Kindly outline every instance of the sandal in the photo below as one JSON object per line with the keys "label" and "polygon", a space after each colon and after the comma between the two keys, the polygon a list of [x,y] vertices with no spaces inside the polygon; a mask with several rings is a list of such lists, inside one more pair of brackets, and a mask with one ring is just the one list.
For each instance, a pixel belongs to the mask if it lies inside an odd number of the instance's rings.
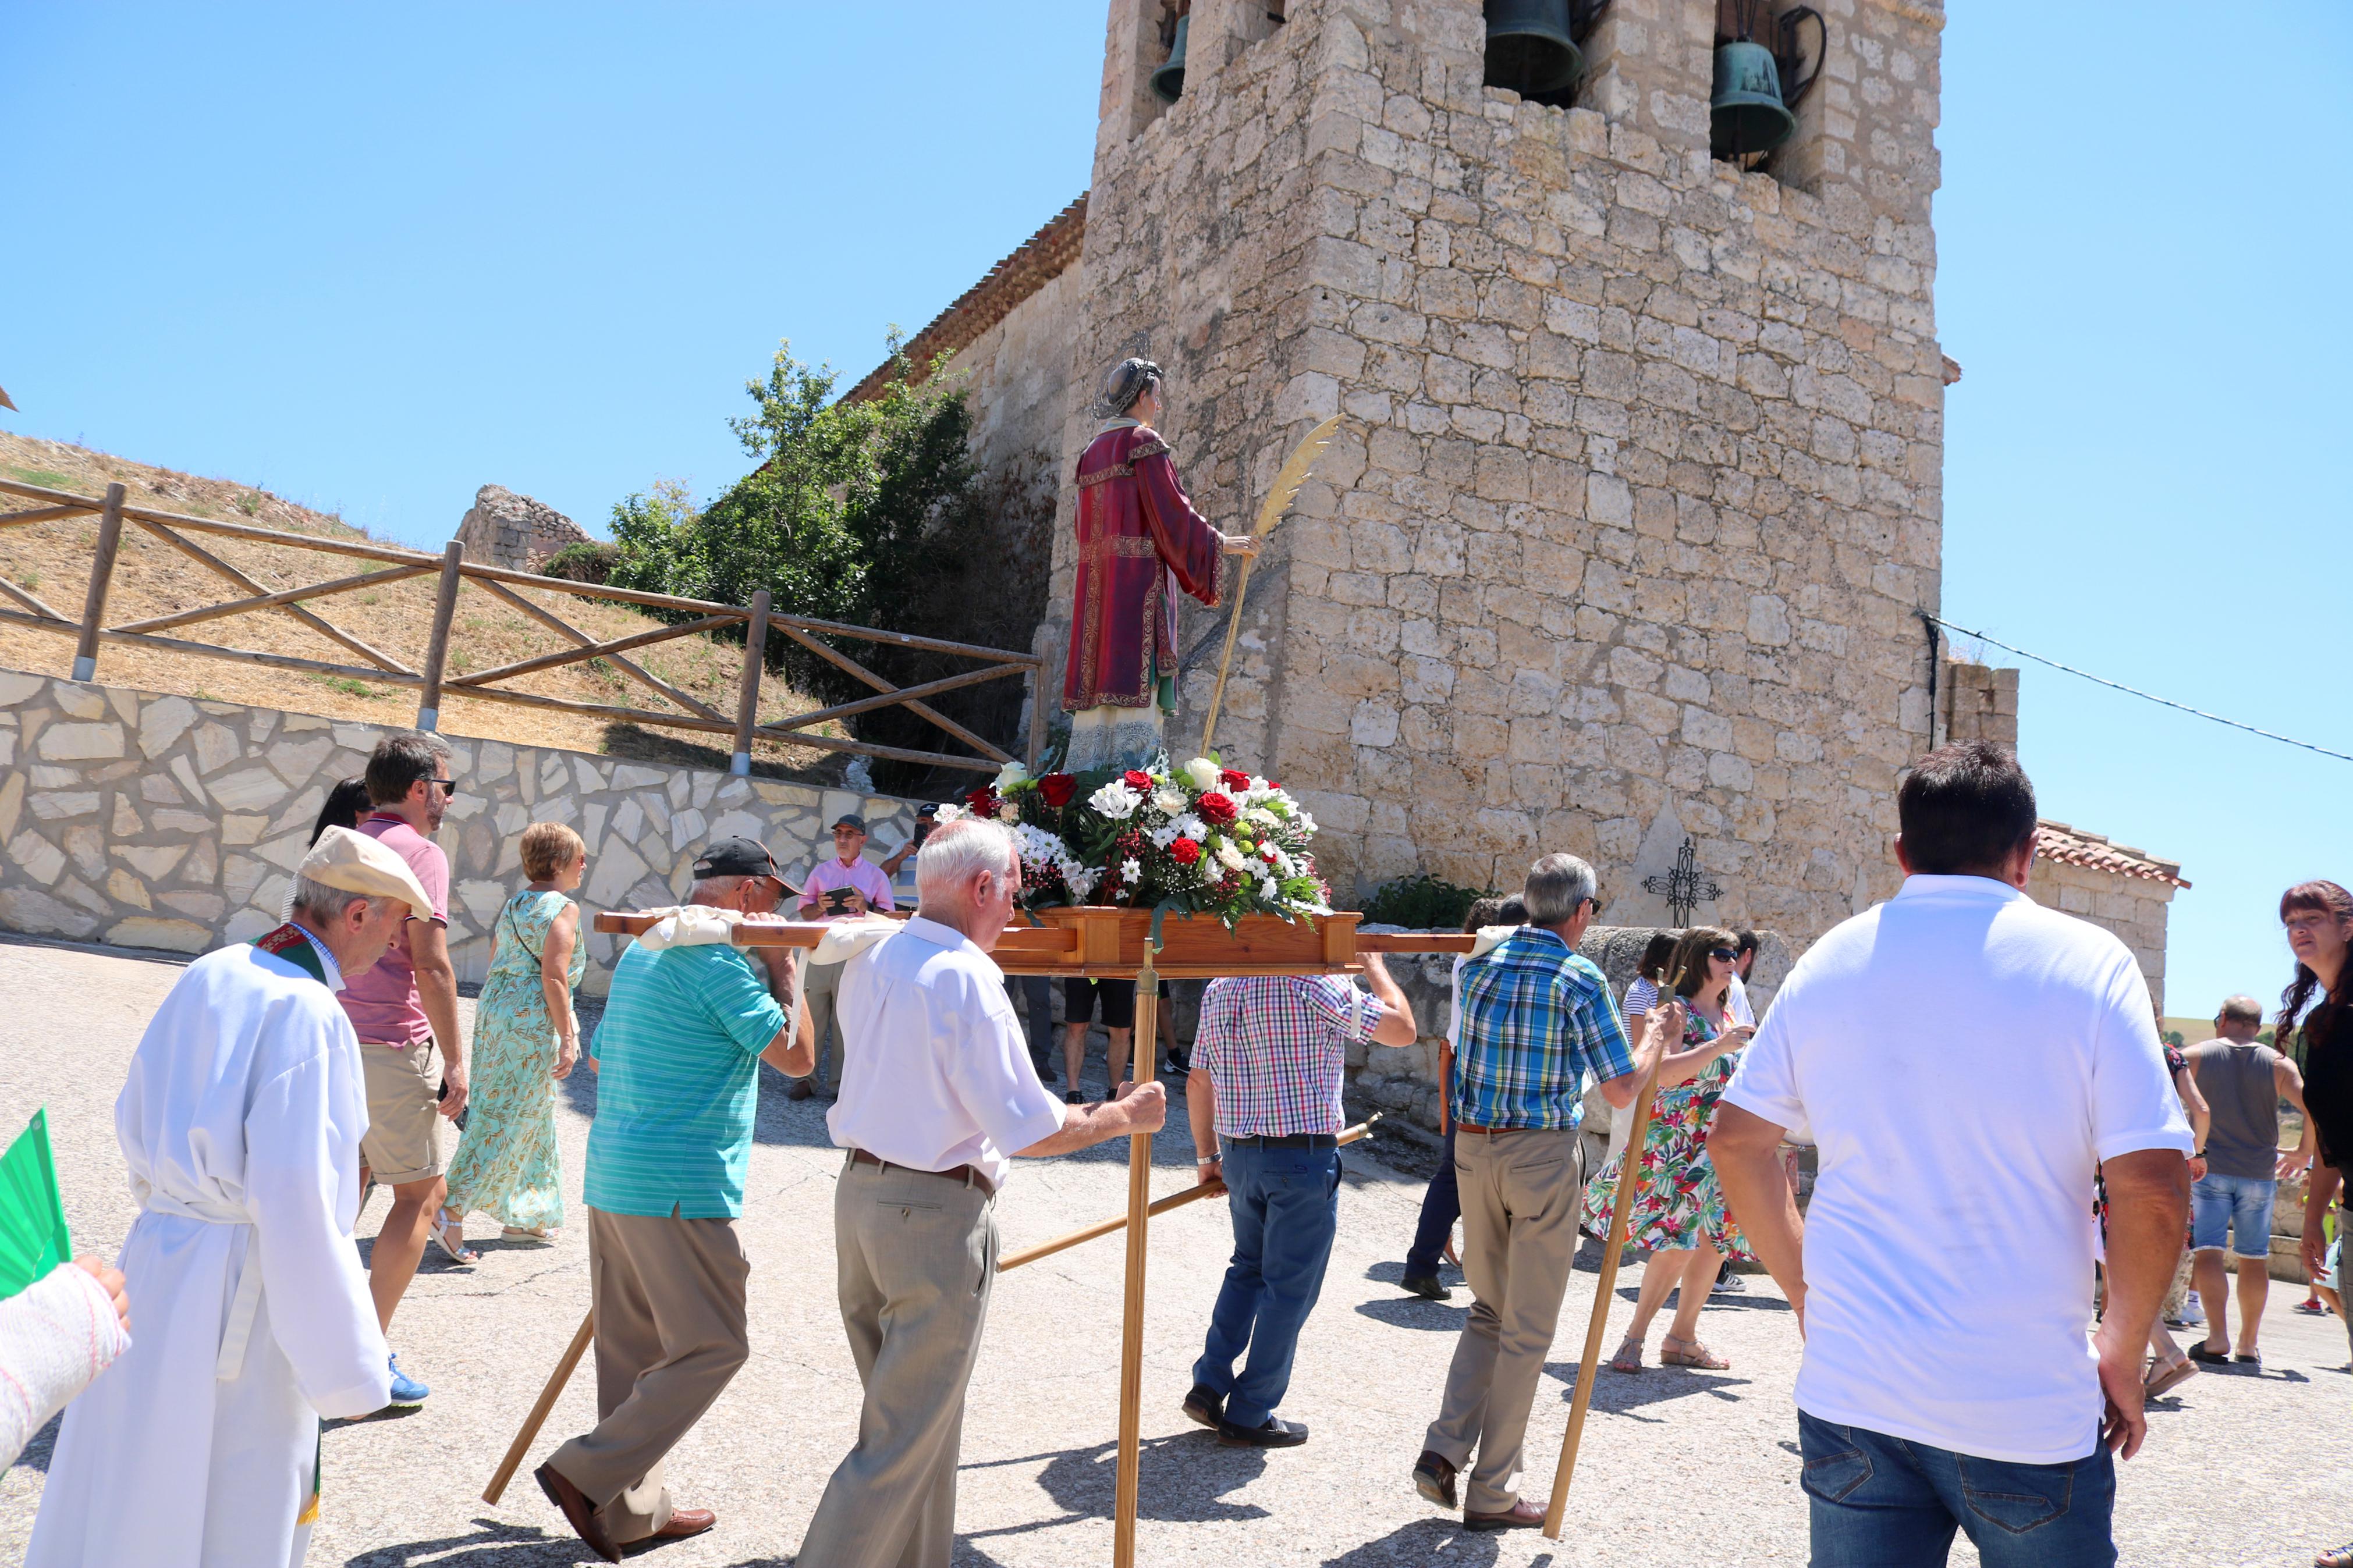
{"label": "sandal", "polygon": [[[1718,1356],[1698,1340],[1681,1341],[1671,1333],[1662,1340],[1661,1364],[1706,1370],[1728,1370],[1732,1364],[1726,1360]],[[1680,1351],[1672,1348],[1679,1342],[1686,1348]]]}
{"label": "sandal", "polygon": [[2315,1568],[2353,1568],[2353,1542],[2334,1550],[2326,1550],[2316,1554],[2314,1561]]}
{"label": "sandal", "polygon": [[560,1230],[554,1227],[528,1227],[501,1226],[501,1237],[508,1239],[534,1240],[551,1244],[560,1239]]}
{"label": "sandal", "polygon": [[2199,1365],[2186,1355],[2169,1365],[2152,1364],[2145,1383],[2145,1399],[2153,1401],[2200,1371]]}
{"label": "sandal", "polygon": [[438,1212],[429,1228],[429,1237],[445,1251],[455,1263],[470,1264],[479,1262],[479,1254],[466,1248],[462,1228],[462,1216],[452,1216],[446,1209]]}
{"label": "sandal", "polygon": [[1623,1373],[1639,1373],[1646,1370],[1642,1359],[1642,1342],[1630,1335],[1626,1337],[1608,1364],[1611,1371]]}

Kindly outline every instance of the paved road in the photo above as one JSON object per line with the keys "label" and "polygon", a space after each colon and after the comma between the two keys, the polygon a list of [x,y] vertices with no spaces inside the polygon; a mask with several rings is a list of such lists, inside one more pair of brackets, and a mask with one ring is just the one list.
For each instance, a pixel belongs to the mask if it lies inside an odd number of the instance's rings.
{"label": "paved road", "polygon": [[[1420,1188],[1375,1158],[1352,1150],[1341,1237],[1285,1410],[1315,1432],[1307,1447],[1271,1456],[1223,1448],[1176,1414],[1225,1257],[1218,1209],[1188,1208],[1154,1227],[1139,1559],[1145,1563],[1589,1565],[1803,1563],[1806,1515],[1793,1454],[1796,1337],[1787,1307],[1760,1278],[1707,1314],[1703,1331],[1735,1364],[1722,1374],[1665,1371],[1603,1379],[1563,1540],[1462,1536],[1415,1498],[1407,1479],[1463,1310],[1401,1297],[1394,1283]],[[532,1568],[588,1561],[525,1475],[495,1509],[478,1493],[586,1304],[585,1253],[576,1226],[555,1247],[507,1246],[478,1221],[479,1267],[427,1266],[393,1327],[405,1366],[436,1388],[421,1410],[340,1426],[326,1434],[324,1514],[310,1562],[359,1568]],[[819,1101],[788,1103],[774,1078],[765,1084],[744,1236],[752,1262],[753,1360],[671,1460],[681,1500],[719,1510],[717,1531],[646,1554],[663,1568],[788,1563],[828,1474],[854,1439],[859,1389],[833,1306],[829,1194],[839,1159],[826,1144]],[[1122,1253],[1110,1240],[1071,1251],[1000,1280],[965,1426],[958,1564],[1030,1568],[1109,1563]],[[2304,1564],[2316,1543],[2353,1536],[2343,1436],[2353,1387],[2339,1325],[2294,1317],[2285,1288],[2274,1291],[2263,1375],[2202,1373],[2153,1418],[2150,1447],[2123,1471],[2119,1542],[2129,1564]],[[111,1252],[131,1221],[110,1110],[128,1055],[176,967],[121,954],[0,942],[0,989],[11,1034],[0,1058],[0,1128],[49,1105],[77,1241]],[[1000,1205],[1008,1251],[1124,1206],[1123,1154],[1100,1152],[1021,1168]],[[1531,1450],[1546,1473],[1556,1452],[1595,1277],[1577,1276],[1538,1405]],[[20,1560],[43,1479],[47,1436],[0,1479],[0,1563]],[[594,1086],[584,1073],[560,1111],[568,1189],[575,1200]],[[585,1373],[559,1404],[538,1457],[594,1419]],[[1190,1144],[1175,1126],[1160,1140],[1158,1192],[1189,1181]]]}

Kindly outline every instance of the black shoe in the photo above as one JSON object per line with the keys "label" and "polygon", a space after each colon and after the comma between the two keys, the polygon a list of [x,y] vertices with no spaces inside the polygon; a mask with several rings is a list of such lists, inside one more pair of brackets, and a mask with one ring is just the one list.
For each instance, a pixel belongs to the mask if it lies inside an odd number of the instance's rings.
{"label": "black shoe", "polygon": [[1458,1507],[1456,1486],[1457,1467],[1433,1451],[1425,1450],[1416,1463],[1412,1474],[1416,1491],[1426,1500],[1436,1506],[1451,1510]]}
{"label": "black shoe", "polygon": [[1223,1413],[1223,1399],[1205,1384],[1195,1384],[1181,1404],[1184,1415],[1199,1425],[1213,1430],[1221,1427]]}
{"label": "black shoe", "polygon": [[813,1096],[814,1092],[808,1079],[797,1079],[793,1080],[787,1093],[788,1100],[796,1101],[807,1100]]}
{"label": "black shoe", "polygon": [[1308,1438],[1308,1428],[1303,1424],[1271,1415],[1261,1426],[1247,1427],[1221,1419],[1216,1424],[1219,1442],[1226,1446],[1268,1448],[1294,1447],[1303,1444]]}
{"label": "black shoe", "polygon": [[2211,1351],[2201,1342],[2188,1348],[2187,1353],[2192,1360],[2205,1364],[2219,1365],[2230,1364],[2232,1358],[2229,1353]]}
{"label": "black shoe", "polygon": [[1070,1105],[1080,1105],[1086,1103],[1081,1091],[1074,1088],[1067,1091],[1065,1097],[1066,1103]]}
{"label": "black shoe", "polygon": [[1402,1289],[1412,1294],[1434,1301],[1447,1301],[1451,1300],[1451,1290],[1434,1275],[1409,1275],[1404,1276],[1400,1282]]}
{"label": "black shoe", "polygon": [[2234,1353],[2230,1358],[2232,1364],[2251,1365],[2260,1369],[2262,1363],[2262,1359],[2259,1353],[2252,1354]]}
{"label": "black shoe", "polygon": [[1043,1059],[1038,1059],[1034,1064],[1037,1074],[1041,1083],[1049,1084],[1057,1081],[1059,1075],[1050,1062]]}

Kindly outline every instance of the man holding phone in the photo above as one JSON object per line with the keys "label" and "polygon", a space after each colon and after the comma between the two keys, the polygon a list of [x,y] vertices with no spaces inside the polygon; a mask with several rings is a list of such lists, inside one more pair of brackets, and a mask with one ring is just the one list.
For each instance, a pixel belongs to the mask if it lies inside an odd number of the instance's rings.
{"label": "man holding phone", "polygon": [[[855,813],[844,815],[831,826],[837,858],[818,863],[804,879],[797,908],[803,920],[828,921],[896,910],[889,878],[882,868],[862,858],[869,834],[866,819]],[[829,1097],[838,1090],[848,1048],[836,1007],[842,964],[812,965],[807,972],[806,993],[816,1044],[816,1062],[810,1077],[797,1080],[788,1093],[791,1100],[809,1099],[825,1079],[828,1037],[832,1038],[833,1084],[825,1089]]]}

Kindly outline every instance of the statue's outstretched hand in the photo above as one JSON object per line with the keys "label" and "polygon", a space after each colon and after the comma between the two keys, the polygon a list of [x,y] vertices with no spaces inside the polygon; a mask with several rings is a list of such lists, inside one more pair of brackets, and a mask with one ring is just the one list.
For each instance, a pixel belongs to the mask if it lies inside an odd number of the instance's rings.
{"label": "statue's outstretched hand", "polygon": [[1254,557],[1262,548],[1263,540],[1253,534],[1222,534],[1223,552],[1228,555],[1247,558]]}

